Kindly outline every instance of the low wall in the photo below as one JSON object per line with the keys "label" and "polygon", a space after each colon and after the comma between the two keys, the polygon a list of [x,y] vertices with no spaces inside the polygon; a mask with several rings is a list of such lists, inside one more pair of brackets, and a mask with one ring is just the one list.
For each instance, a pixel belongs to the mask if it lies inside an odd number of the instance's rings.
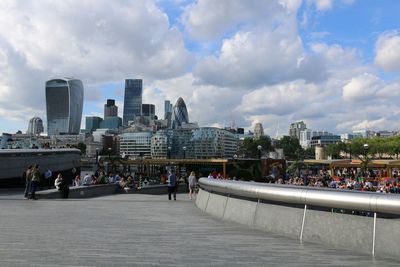
{"label": "low wall", "polygon": [[[168,193],[168,188],[167,184],[161,184],[159,185],[151,185],[142,187],[139,189],[129,189],[127,190],[120,188],[118,190],[119,193],[138,194],[160,195],[164,195]],[[184,184],[180,184],[178,187],[177,193],[187,193],[188,191],[188,187]]]}
{"label": "low wall", "polygon": [[[300,240],[302,226],[304,217],[304,224],[302,236],[302,242],[311,242],[325,245],[334,248],[350,250],[356,251],[365,254],[371,254],[373,243],[373,234],[374,218],[370,217],[324,211],[312,207],[308,207],[305,212],[304,208],[299,205],[289,205],[273,203],[266,203],[232,197],[228,195],[224,195],[213,193],[200,189],[199,193],[196,200],[196,206],[207,213],[223,220],[239,223],[252,228],[265,231]],[[391,257],[400,255],[400,246],[397,244],[400,239],[400,231],[396,231],[400,226],[400,219],[389,219],[379,218],[379,213],[376,223],[375,256],[387,256]]]}
{"label": "low wall", "polygon": [[[70,187],[69,198],[75,199],[76,198],[88,198],[109,195],[117,193],[118,185],[112,184],[106,184],[102,185],[82,186],[74,187]],[[48,189],[50,190],[38,191],[36,192],[36,196],[40,199],[58,199],[62,198],[61,196],[61,192],[56,189]]]}

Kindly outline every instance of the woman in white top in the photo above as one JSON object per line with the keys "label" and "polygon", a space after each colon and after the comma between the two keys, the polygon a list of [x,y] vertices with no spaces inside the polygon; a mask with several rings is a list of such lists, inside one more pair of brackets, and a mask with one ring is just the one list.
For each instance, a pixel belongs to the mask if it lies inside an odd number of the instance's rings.
{"label": "woman in white top", "polygon": [[189,194],[189,198],[192,199],[192,195],[195,199],[196,195],[196,190],[197,182],[196,178],[195,173],[193,170],[190,174],[190,176],[188,178]]}

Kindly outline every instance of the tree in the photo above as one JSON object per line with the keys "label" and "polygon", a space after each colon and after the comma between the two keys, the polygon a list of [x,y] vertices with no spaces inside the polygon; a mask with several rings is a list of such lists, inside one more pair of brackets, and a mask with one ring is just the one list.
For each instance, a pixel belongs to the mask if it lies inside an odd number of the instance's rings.
{"label": "tree", "polygon": [[85,144],[81,142],[76,145],[71,145],[71,147],[76,148],[80,150],[81,150],[81,152],[84,156],[86,153],[86,144]]}
{"label": "tree", "polygon": [[282,148],[286,159],[293,160],[300,158],[299,157],[299,151],[303,151],[298,139],[294,137],[286,136],[285,136],[276,143],[276,148]]}
{"label": "tree", "polygon": [[259,139],[255,140],[252,138],[245,138],[243,144],[242,149],[242,154],[245,154],[246,157],[258,158],[258,146],[262,146],[262,152],[267,151],[271,151],[271,141],[269,137],[267,136],[261,136]]}

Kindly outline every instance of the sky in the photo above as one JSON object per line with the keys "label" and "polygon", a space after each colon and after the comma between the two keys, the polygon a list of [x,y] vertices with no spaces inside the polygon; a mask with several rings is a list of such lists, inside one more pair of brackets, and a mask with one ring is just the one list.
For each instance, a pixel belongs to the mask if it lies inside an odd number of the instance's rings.
{"label": "sky", "polygon": [[226,127],[233,126],[252,130],[257,122],[263,123],[265,133],[272,137],[287,134],[290,123],[303,120],[309,129],[329,131],[335,133],[350,133],[354,130],[400,130],[400,15],[400,1],[390,0],[209,0],[131,0],[112,1],[104,0],[0,0],[0,132],[26,131],[29,119],[37,115],[46,122],[45,81],[56,77],[74,77],[82,80],[85,90],[82,124],[83,129],[86,116],[102,116],[106,99],[115,99],[122,118],[125,79],[143,78],[143,103],[155,104],[157,117],[164,118],[164,99],[175,103],[181,96],[187,105],[190,121],[203,126]]}

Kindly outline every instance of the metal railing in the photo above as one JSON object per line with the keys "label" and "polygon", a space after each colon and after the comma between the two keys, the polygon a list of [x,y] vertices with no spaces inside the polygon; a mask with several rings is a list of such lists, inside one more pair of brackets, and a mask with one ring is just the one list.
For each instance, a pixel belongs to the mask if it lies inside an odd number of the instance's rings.
{"label": "metal railing", "polygon": [[257,199],[295,204],[302,204],[306,205],[350,210],[367,211],[391,214],[400,214],[400,196],[393,194],[383,194],[371,192],[351,191],[323,188],[270,184],[250,182],[231,181],[202,178],[199,181],[201,187],[209,191]]}
{"label": "metal railing", "polygon": [[395,214],[400,215],[400,196],[392,194],[384,194],[371,192],[349,191],[324,188],[270,184],[250,182],[231,181],[210,179],[206,178],[200,178],[199,183],[201,188],[207,191],[221,193],[230,196],[237,196],[261,200],[304,205],[304,211],[300,235],[300,242],[303,238],[304,223],[306,215],[307,206],[314,206],[330,208],[336,208],[348,210],[365,211],[369,211],[374,213],[374,221],[372,237],[373,242],[372,249],[372,255],[375,254],[375,239],[377,213]]}

